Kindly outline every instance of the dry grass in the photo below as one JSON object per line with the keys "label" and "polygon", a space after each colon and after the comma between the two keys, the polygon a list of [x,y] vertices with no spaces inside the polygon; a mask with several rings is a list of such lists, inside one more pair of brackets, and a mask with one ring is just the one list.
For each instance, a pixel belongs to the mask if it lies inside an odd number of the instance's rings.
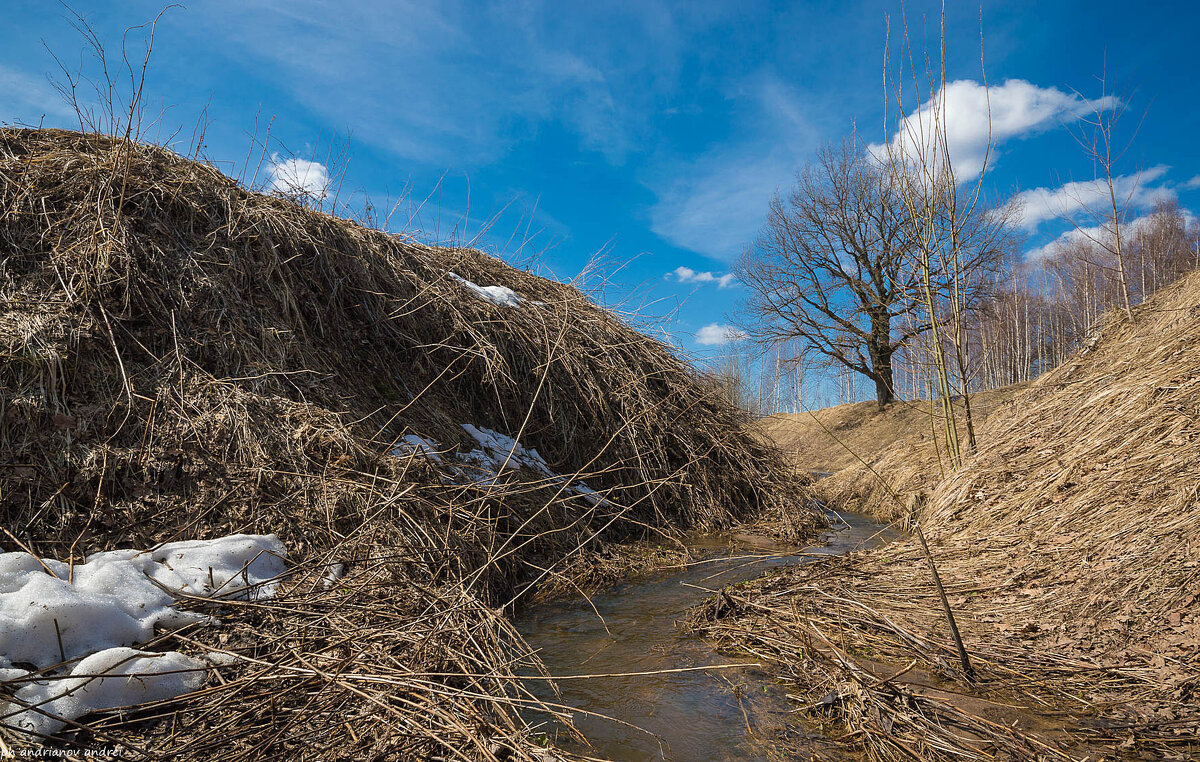
{"label": "dry grass", "polygon": [[[926,400],[898,401],[881,410],[875,402],[852,403],[804,413],[772,415],[761,422],[762,431],[804,472],[829,475],[815,483],[813,489],[828,504],[836,509],[868,514],[886,522],[900,518],[895,500],[883,481],[905,499],[908,495],[921,493],[942,477],[950,463],[941,440],[940,408]],[[977,427],[995,413],[1004,414],[1018,404],[1017,398],[1027,384],[1019,384],[973,394],[970,400]],[[960,431],[965,431],[962,404],[955,403]]]}
{"label": "dry grass", "polygon": [[[130,758],[533,759],[541,755],[516,710],[528,698],[515,674],[538,669],[505,618],[566,559],[593,552],[611,542],[670,536],[690,527],[718,527],[762,512],[793,516],[801,533],[817,524],[801,486],[772,449],[744,432],[745,417],[722,402],[713,385],[659,343],[635,331],[572,287],[544,280],[471,250],[429,247],[242,189],[216,170],[150,146],[61,131],[1,130],[0,158],[0,522],[34,552],[66,559],[102,549],[245,531],[279,533],[297,564],[294,579],[274,604],[221,606],[223,626],[166,639],[184,651],[221,648],[239,655],[202,694],[152,710],[159,721],[131,726],[93,717],[66,743],[79,747],[122,745]],[[585,480],[607,498],[593,503],[523,469],[494,485],[471,484],[450,467],[452,450],[472,445],[461,422],[502,431],[539,450],[556,472]],[[449,271],[480,284],[510,286],[526,300],[519,309],[502,308],[477,298],[448,276]],[[437,440],[448,452],[442,463],[387,453],[408,432]],[[316,583],[328,562],[349,563],[349,576],[328,590]]]}
{"label": "dry grass", "polygon": [[[1180,720],[1180,701],[1155,702],[1156,672],[1149,663],[1104,662],[1065,648],[1030,648],[1007,623],[1021,600],[1019,588],[995,584],[985,564],[974,565],[963,551],[935,551],[976,675],[974,682],[964,678],[921,552],[912,543],[901,541],[884,549],[788,570],[741,591],[727,593],[723,612],[711,606],[697,613],[692,625],[726,650],[749,653],[772,667],[772,673],[795,686],[794,698],[802,723],[841,741],[840,758],[860,756],[872,760],[948,760],[979,759],[1078,760],[1117,757],[1127,748],[1160,759],[1187,753],[1194,738],[1191,722],[1157,728],[1138,722],[1139,717]],[[985,576],[966,576],[972,570]]]}
{"label": "dry grass", "polygon": [[1132,321],[1116,316],[1087,350],[1033,384],[1003,415],[992,415],[980,433],[982,448],[957,472],[922,485],[930,497],[918,510],[979,676],[973,684],[960,673],[928,573],[916,542],[905,540],[858,555],[784,572],[735,595],[737,615],[717,618],[714,606],[698,615],[698,625],[728,648],[750,650],[796,684],[803,717],[839,735],[847,749],[871,759],[1192,759],[1200,752],[1200,544],[1195,540],[1200,497],[1200,275],[1191,275],[1136,310]]}

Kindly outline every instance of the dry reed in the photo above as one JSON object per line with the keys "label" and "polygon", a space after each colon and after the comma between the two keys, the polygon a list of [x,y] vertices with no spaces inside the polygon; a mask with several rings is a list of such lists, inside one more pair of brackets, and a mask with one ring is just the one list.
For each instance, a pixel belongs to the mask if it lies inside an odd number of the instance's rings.
{"label": "dry reed", "polygon": [[[924,759],[1190,759],[1200,753],[1200,553],[1195,530],[1200,498],[1200,274],[1192,274],[1135,310],[1132,321],[1118,314],[1076,358],[1041,378],[980,430],[980,451],[943,479],[916,463],[901,490],[929,497],[901,507],[885,488],[893,515],[914,514],[926,531],[978,677],[962,675],[920,548],[912,539],[787,571],[738,591],[696,613],[695,625],[728,649],[750,651],[795,685],[800,716],[840,738],[846,751],[875,760]],[[901,445],[878,461],[885,479],[908,454]]]}
{"label": "dry reed", "polygon": [[[762,512],[791,515],[802,533],[818,524],[800,485],[772,449],[744,432],[745,416],[722,401],[713,384],[661,344],[635,331],[574,288],[513,269],[477,251],[427,246],[244,189],[212,167],[184,160],[162,148],[82,133],[5,129],[0,134],[0,517],[13,539],[44,555],[78,559],[90,551],[241,531],[279,533],[297,566],[276,602],[220,605],[222,626],[166,636],[171,648],[234,654],[200,693],[126,716],[88,718],[61,742],[71,749],[120,748],[126,758],[537,759],[544,755],[518,710],[533,700],[514,675],[539,669],[506,619],[563,562],[619,541],[672,536],[689,527],[719,527]],[[465,480],[453,456],[474,446],[460,423],[496,429],[538,449],[553,470],[598,489],[604,500],[588,500],[533,472],[515,469],[494,483]],[[450,273],[477,283],[507,285],[524,299],[516,309],[475,298]],[[439,443],[443,458],[388,455],[397,442],[414,433]],[[328,564],[345,563],[349,574],[328,588],[320,581]]]}

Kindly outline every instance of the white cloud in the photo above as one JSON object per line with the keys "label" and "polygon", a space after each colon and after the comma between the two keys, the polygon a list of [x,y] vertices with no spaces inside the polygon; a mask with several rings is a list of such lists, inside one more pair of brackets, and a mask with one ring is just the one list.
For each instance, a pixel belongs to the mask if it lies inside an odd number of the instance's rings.
{"label": "white cloud", "polygon": [[1183,188],[1190,190],[1200,188],[1200,175],[1196,175],[1188,180],[1183,184]]}
{"label": "white cloud", "polygon": [[[999,155],[995,147],[1007,140],[1035,134],[1065,121],[1073,121],[1097,109],[1106,110],[1120,103],[1111,96],[1093,101],[1053,88],[1043,88],[1023,80],[1013,79],[990,89],[972,80],[957,80],[946,84],[937,95],[901,121],[891,141],[892,150],[901,152],[921,149],[928,153],[937,128],[943,127],[956,175],[963,180],[976,176],[983,168],[990,136],[994,148],[987,160],[990,167]],[[877,157],[886,156],[887,147],[876,143],[868,149]]]}
{"label": "white cloud", "polygon": [[[1069,182],[1057,188],[1040,187],[1019,193],[1016,198],[1021,210],[1019,224],[1028,231],[1032,231],[1045,221],[1056,219],[1071,219],[1083,213],[1104,216],[1104,208],[1111,203],[1107,184],[1103,179]],[[1119,204],[1135,208],[1147,208],[1159,200],[1174,198],[1174,193],[1170,188],[1152,185],[1164,176],[1169,169],[1166,165],[1158,165],[1137,173],[1114,177],[1114,188]]]}
{"label": "white cloud", "polygon": [[712,323],[700,328],[695,337],[697,344],[707,346],[721,345],[746,338],[746,334],[734,326]]}
{"label": "white cloud", "polygon": [[[1026,259],[1033,261],[1043,260],[1054,254],[1059,247],[1078,241],[1103,242],[1113,236],[1111,224],[1104,222],[1100,224],[1073,228],[1061,234],[1049,243],[1026,252]],[[1122,225],[1122,238],[1135,234],[1156,219],[1153,214],[1146,214],[1133,219]],[[1180,210],[1186,228],[1196,228],[1197,218],[1190,210]]]}
{"label": "white cloud", "polygon": [[269,169],[271,189],[288,195],[304,195],[319,200],[326,197],[330,188],[330,181],[327,168],[320,163],[298,158],[280,159],[274,155]]}
{"label": "white cloud", "polygon": [[1030,261],[1041,261],[1049,258],[1061,247],[1077,241],[1088,240],[1099,240],[1106,230],[1101,226],[1092,226],[1084,228],[1073,228],[1061,234],[1049,242],[1026,252],[1025,258]]}
{"label": "white cloud", "polygon": [[709,271],[699,272],[685,266],[680,266],[666,276],[670,278],[672,274],[679,283],[716,283],[719,288],[726,288],[731,286],[735,279],[732,273],[717,275]]}

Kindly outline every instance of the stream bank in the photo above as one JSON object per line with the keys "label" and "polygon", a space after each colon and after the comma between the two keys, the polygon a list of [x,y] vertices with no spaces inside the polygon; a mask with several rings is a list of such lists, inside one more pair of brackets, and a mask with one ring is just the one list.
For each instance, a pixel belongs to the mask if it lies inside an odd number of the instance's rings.
{"label": "stream bank", "polygon": [[[694,537],[687,543],[693,561],[645,575],[590,597],[551,602],[532,607],[516,626],[557,682],[560,693],[557,698],[549,684],[537,684],[538,697],[576,708],[574,726],[590,742],[590,748],[572,740],[568,730],[546,722],[545,731],[556,746],[581,747],[586,753],[611,760],[650,760],[769,759],[771,743],[787,732],[783,719],[791,710],[782,687],[757,669],[754,658],[720,655],[707,641],[676,626],[689,610],[719,590],[757,577],[771,570],[885,541],[894,535],[860,515],[840,514],[819,545],[807,547],[785,545],[753,535],[723,533]],[[790,747],[802,739],[790,738]]]}

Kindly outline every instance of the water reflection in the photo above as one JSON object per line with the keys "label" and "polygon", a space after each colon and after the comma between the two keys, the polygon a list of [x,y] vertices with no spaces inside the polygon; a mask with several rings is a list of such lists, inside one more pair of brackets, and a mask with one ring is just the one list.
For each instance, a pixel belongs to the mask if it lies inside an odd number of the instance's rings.
{"label": "water reflection", "polygon": [[[577,713],[574,724],[593,743],[588,753],[615,760],[766,760],[770,740],[779,731],[790,708],[781,688],[751,667],[694,670],[690,668],[754,662],[716,654],[702,639],[682,634],[674,624],[689,608],[703,601],[713,590],[757,576],[774,567],[801,563],[815,555],[839,554],[895,535],[859,515],[841,514],[821,545],[809,548],[782,546],[744,535],[708,535],[689,543],[698,562],[644,577],[592,597],[590,605],[583,599],[536,606],[517,626],[554,675],[611,675],[615,673],[656,672],[660,674],[598,677],[560,680],[561,702],[613,720]],[[547,686],[538,689],[544,699],[555,700]]]}

